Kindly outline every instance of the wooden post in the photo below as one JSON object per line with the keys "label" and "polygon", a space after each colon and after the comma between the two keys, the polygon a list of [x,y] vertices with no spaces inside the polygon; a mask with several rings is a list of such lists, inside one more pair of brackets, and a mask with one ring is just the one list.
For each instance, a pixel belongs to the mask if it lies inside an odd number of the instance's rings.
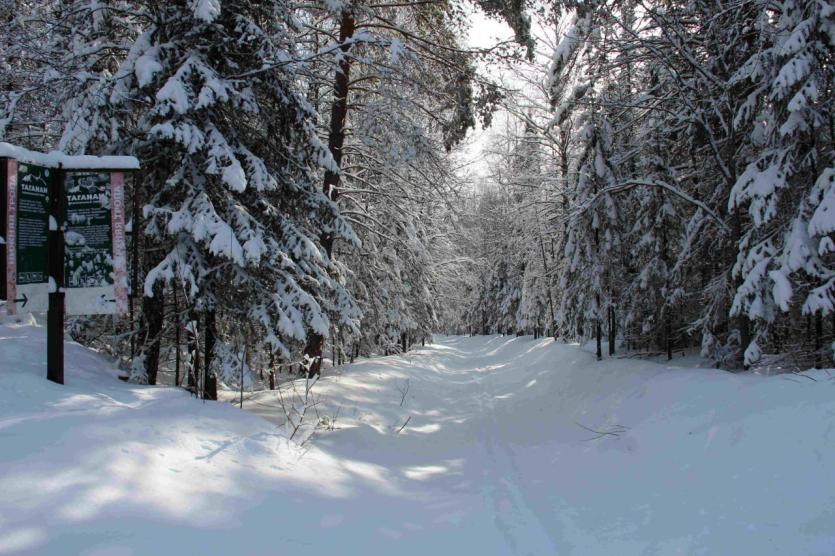
{"label": "wooden post", "polygon": [[64,294],[63,290],[64,282],[64,259],[63,208],[62,198],[65,172],[59,168],[53,172],[50,188],[49,202],[50,208],[50,219],[48,237],[48,263],[49,285],[47,325],[47,378],[52,381],[64,385]]}
{"label": "wooden post", "polygon": [[8,206],[7,175],[8,159],[4,158],[0,158],[0,235],[7,241],[0,245],[0,299],[7,300],[7,261],[6,242],[11,241],[8,236]]}
{"label": "wooden post", "polygon": [[139,269],[139,259],[140,219],[140,204],[138,180],[134,180],[131,223],[131,272],[129,306],[129,318],[131,331],[130,340],[131,359],[135,358],[136,350],[136,335],[135,306],[138,295]]}

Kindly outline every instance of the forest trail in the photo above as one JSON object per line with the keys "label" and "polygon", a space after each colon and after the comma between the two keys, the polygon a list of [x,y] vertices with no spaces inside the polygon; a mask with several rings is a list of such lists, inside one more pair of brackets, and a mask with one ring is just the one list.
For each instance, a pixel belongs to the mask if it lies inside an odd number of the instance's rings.
{"label": "forest trail", "polygon": [[[378,531],[393,538],[413,538],[404,544],[426,545],[421,549],[406,548],[407,553],[423,554],[441,549],[456,536],[451,532],[435,538],[438,532],[451,528],[469,530],[471,534],[459,534],[463,551],[477,534],[485,544],[478,550],[488,554],[554,554],[555,546],[551,533],[528,502],[529,494],[545,482],[553,470],[542,468],[546,476],[520,473],[513,445],[519,434],[516,423],[499,417],[503,413],[529,414],[543,411],[538,407],[514,408],[513,391],[536,383],[530,364],[531,355],[551,342],[532,342],[530,338],[484,337],[476,338],[439,336],[435,343],[402,356],[382,357],[354,364],[341,376],[314,386],[327,415],[339,415],[335,432],[319,433],[313,444],[326,447],[339,458],[361,458],[364,464],[385,474],[388,487],[408,494],[409,501],[398,501],[397,519],[392,520],[391,499],[376,520],[387,524]],[[251,399],[250,410],[280,425],[285,422],[284,412],[275,401],[275,393],[264,392]],[[537,428],[543,443],[548,437],[549,429]]]}
{"label": "forest trail", "polygon": [[286,438],[276,391],[248,395],[243,412],[229,404],[203,403],[178,390],[123,384],[105,359],[73,343],[67,346],[68,385],[53,385],[40,377],[43,333],[39,327],[0,325],[0,554],[273,554],[540,555],[565,554],[831,554],[835,548],[835,485],[828,478],[835,461],[835,405],[827,371],[812,372],[810,378],[742,376],[709,369],[690,369],[633,360],[596,361],[577,347],[523,337],[436,337],[434,343],[403,355],[362,360],[322,379],[312,390],[320,426],[309,440]]}

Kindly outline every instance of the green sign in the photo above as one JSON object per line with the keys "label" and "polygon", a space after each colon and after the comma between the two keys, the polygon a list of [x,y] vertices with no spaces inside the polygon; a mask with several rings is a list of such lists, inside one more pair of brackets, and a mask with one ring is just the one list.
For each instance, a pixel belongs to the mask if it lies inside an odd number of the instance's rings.
{"label": "green sign", "polygon": [[17,259],[16,285],[47,283],[48,279],[47,269],[48,253],[49,190],[50,175],[52,171],[48,168],[29,164],[18,164],[16,253]]}
{"label": "green sign", "polygon": [[111,217],[111,202],[110,173],[83,173],[67,172],[65,181],[64,218],[66,225],[64,236],[65,244],[65,288],[94,288],[113,286],[113,247]]}

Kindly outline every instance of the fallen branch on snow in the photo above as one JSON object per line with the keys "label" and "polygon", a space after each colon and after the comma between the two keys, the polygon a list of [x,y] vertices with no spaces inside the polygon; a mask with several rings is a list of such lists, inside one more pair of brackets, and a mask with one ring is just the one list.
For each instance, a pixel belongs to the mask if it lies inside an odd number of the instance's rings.
{"label": "fallen branch on snow", "polygon": [[614,425],[614,427],[609,430],[599,430],[588,427],[575,421],[575,424],[585,430],[595,434],[596,436],[589,438],[583,441],[592,441],[608,436],[618,437],[629,429],[628,428],[620,425]]}

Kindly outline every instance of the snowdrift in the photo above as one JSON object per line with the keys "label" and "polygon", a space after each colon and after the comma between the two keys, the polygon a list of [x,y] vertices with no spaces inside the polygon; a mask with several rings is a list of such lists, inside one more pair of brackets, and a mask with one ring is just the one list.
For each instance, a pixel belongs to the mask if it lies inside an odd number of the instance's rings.
{"label": "snowdrift", "polygon": [[766,378],[707,369],[685,369],[621,358],[599,362],[578,348],[530,338],[437,337],[435,343],[401,357],[376,358],[352,365],[314,386],[316,434],[306,443],[288,440],[277,392],[247,394],[244,412],[224,403],[203,403],[176,389],[123,384],[107,359],[74,344],[67,345],[67,386],[55,385],[44,380],[45,339],[42,327],[3,324],[0,328],[0,554],[447,554],[835,554],[835,383],[828,370]]}

